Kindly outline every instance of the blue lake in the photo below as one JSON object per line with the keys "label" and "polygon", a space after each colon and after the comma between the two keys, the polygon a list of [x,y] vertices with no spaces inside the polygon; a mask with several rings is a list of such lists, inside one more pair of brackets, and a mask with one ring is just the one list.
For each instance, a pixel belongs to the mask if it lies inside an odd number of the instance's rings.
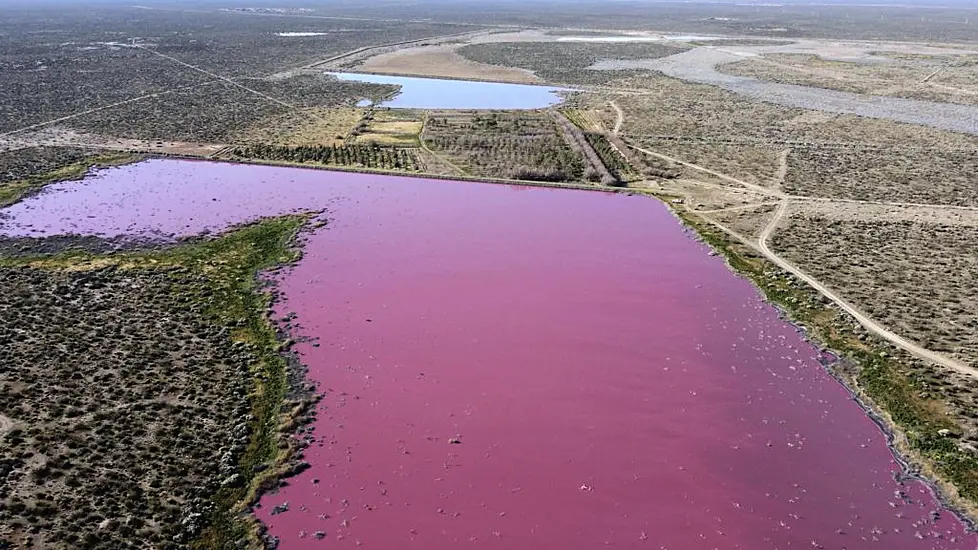
{"label": "blue lake", "polygon": [[341,80],[396,85],[401,87],[400,92],[391,100],[378,104],[381,106],[395,108],[480,110],[495,109],[539,109],[560,103],[562,99],[558,92],[572,91],[564,88],[517,84],[383,75],[348,73],[328,73]]}

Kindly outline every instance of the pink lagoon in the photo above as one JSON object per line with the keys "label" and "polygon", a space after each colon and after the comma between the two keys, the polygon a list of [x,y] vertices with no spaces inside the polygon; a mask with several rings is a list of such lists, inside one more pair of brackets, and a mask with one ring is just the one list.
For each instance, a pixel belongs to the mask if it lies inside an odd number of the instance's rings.
{"label": "pink lagoon", "polygon": [[978,549],[978,537],[919,480],[904,478],[881,430],[822,365],[829,359],[770,307],[751,284],[733,273],[655,200],[636,196],[214,163],[154,160],[101,172],[81,182],[59,184],[0,213],[0,234],[10,236],[92,235],[165,239],[224,231],[233,225],[296,211],[318,211],[328,225],[305,234],[301,261],[275,275],[279,294],[274,319],[291,316],[300,357],[323,396],[304,457],[311,467],[261,499],[255,512],[284,549],[343,548],[441,550],[459,548],[555,550],[609,548],[666,550],[759,549]]}

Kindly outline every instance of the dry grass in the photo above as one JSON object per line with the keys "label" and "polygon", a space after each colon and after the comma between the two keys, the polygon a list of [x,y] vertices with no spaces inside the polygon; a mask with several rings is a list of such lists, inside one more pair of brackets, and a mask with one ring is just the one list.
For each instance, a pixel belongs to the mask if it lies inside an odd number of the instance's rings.
{"label": "dry grass", "polygon": [[265,143],[286,146],[342,145],[357,125],[364,113],[364,109],[352,108],[314,108],[297,111],[291,111],[263,121],[244,132],[237,140],[249,143]]}
{"label": "dry grass", "polygon": [[355,138],[355,143],[375,143],[379,145],[401,147],[419,147],[419,135],[424,123],[411,114],[402,114],[389,111],[381,111],[374,114],[369,120],[365,120],[366,126]]}

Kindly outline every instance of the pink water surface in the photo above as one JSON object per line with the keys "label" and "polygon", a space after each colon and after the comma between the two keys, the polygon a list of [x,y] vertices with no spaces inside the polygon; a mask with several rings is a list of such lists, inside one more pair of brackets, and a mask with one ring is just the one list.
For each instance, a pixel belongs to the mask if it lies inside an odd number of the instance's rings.
{"label": "pink water surface", "polygon": [[[819,353],[760,299],[755,289],[697,243],[658,202],[640,197],[175,161],[151,161],[59,187],[5,211],[0,231],[9,234],[89,233],[110,235],[191,234],[294,209],[327,209],[330,225],[308,236],[302,261],[280,277],[277,318],[295,312],[298,335],[316,339],[296,346],[324,395],[305,458],[312,465],[278,493],[265,495],[257,512],[286,548],[455,549],[788,549],[975,549],[978,542],[921,481],[896,482],[897,466],[879,429],[819,363]],[[287,503],[289,511],[272,515],[273,507]]]}

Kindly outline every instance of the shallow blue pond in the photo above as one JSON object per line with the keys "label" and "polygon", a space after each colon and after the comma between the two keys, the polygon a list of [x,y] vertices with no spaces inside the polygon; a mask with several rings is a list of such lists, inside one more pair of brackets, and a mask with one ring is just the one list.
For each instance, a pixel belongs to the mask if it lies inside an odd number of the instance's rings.
{"label": "shallow blue pond", "polygon": [[329,73],[341,80],[397,85],[401,87],[400,91],[393,99],[379,104],[384,107],[399,108],[434,109],[480,109],[539,109],[560,103],[562,99],[558,92],[570,90],[561,88],[505,83],[467,81],[444,79],[350,73]]}

